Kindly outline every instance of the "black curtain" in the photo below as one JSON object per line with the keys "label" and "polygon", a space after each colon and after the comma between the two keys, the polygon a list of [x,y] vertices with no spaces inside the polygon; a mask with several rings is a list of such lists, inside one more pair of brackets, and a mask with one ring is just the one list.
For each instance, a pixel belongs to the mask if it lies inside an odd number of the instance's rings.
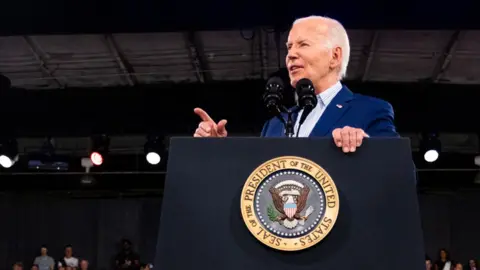
{"label": "black curtain", "polygon": [[153,261],[156,245],[161,205],[161,199],[157,198],[125,199],[79,199],[57,198],[49,196],[9,194],[0,195],[0,209],[2,216],[0,223],[0,269],[11,269],[12,264],[19,260],[25,264],[26,269],[30,268],[35,257],[39,255],[40,246],[45,243],[49,249],[49,255],[57,260],[63,256],[63,247],[67,244],[72,244],[75,257],[88,259],[93,269],[110,269],[115,255],[118,251],[120,239],[125,237],[133,242],[135,250],[140,254],[142,262],[148,263]]}
{"label": "black curtain", "polygon": [[467,263],[469,259],[480,257],[480,231],[479,227],[480,217],[480,191],[463,191],[465,192],[423,194],[419,196],[420,207],[422,219],[426,251],[433,260],[437,259],[439,248],[448,248],[452,259],[463,263]]}

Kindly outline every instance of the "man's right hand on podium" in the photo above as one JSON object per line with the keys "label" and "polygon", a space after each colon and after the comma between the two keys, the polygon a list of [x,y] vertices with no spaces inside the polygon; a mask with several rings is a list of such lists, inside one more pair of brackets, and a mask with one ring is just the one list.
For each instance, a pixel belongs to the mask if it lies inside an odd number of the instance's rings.
{"label": "man's right hand on podium", "polygon": [[227,120],[222,120],[217,123],[201,108],[195,108],[194,113],[198,115],[202,120],[199,125],[194,134],[194,137],[227,137],[227,131],[225,127],[227,123]]}

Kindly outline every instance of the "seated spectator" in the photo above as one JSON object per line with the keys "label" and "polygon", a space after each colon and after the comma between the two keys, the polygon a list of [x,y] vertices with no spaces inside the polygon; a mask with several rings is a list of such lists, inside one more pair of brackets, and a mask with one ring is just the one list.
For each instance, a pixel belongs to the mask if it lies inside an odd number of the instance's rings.
{"label": "seated spectator", "polygon": [[36,257],[33,263],[33,264],[38,266],[39,270],[53,270],[54,266],[55,263],[53,258],[49,256],[48,255],[48,250],[46,246],[45,245],[41,247],[40,252],[40,256]]}
{"label": "seated spectator", "polygon": [[460,263],[456,263],[454,269],[455,270],[463,270],[463,265]]}
{"label": "seated spectator", "polygon": [[35,264],[33,264],[31,268],[31,270],[39,270],[39,266]]}
{"label": "seated spectator", "polygon": [[88,270],[89,268],[89,264],[87,260],[83,259],[80,262],[80,270]]}
{"label": "seated spectator", "polygon": [[435,263],[435,270],[450,270],[454,268],[454,266],[450,258],[450,256],[447,250],[445,249],[440,249],[439,253],[439,257]]}
{"label": "seated spectator", "polygon": [[125,238],[122,242],[122,249],[117,255],[115,261],[116,269],[119,270],[139,270],[140,268],[140,260],[139,255],[134,252],[130,241],[126,239]]}
{"label": "seated spectator", "polygon": [[140,270],[151,270],[151,268],[153,268],[151,264],[141,264]]}
{"label": "seated spectator", "polygon": [[74,257],[73,256],[73,249],[71,245],[67,245],[64,250],[64,258],[60,260],[58,265],[60,266],[60,263],[63,267],[67,267],[68,266],[74,268],[78,268],[79,264],[78,259]]}
{"label": "seated spectator", "polygon": [[14,270],[23,270],[23,264],[22,262],[18,262],[14,264],[12,268]]}
{"label": "seated spectator", "polygon": [[425,261],[426,266],[426,270],[433,270],[433,265],[431,260],[427,255]]}
{"label": "seated spectator", "polygon": [[476,260],[472,259],[470,259],[469,262],[468,268],[467,266],[466,269],[471,270],[478,270],[477,265],[478,265]]}

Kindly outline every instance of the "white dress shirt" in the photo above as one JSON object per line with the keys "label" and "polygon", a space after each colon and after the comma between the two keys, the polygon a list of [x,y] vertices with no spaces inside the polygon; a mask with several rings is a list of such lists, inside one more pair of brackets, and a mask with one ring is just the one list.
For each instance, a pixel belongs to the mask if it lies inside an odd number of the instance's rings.
{"label": "white dress shirt", "polygon": [[[316,106],[310,113],[307,117],[305,121],[300,128],[298,137],[308,137],[317,123],[324,112],[326,108],[342,88],[342,83],[338,82],[332,86],[321,93],[317,95],[318,102]],[[294,128],[294,137],[297,137],[296,133],[298,129],[300,119],[303,112],[303,108],[298,114]]]}

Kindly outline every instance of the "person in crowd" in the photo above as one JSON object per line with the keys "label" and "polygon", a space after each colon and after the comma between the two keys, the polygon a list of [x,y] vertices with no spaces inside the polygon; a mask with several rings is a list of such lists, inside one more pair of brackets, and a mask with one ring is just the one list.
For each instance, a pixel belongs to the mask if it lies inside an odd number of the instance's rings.
{"label": "person in crowd", "polygon": [[426,270],[433,270],[433,265],[431,260],[427,255],[425,261],[426,266]]}
{"label": "person in crowd", "polygon": [[38,265],[39,270],[53,270],[55,262],[53,258],[49,256],[48,255],[48,250],[46,246],[44,244],[40,249],[40,256],[39,256],[35,258],[33,263],[34,265]]}
{"label": "person in crowd", "polygon": [[144,264],[141,264],[140,270],[151,270],[152,267],[151,264],[147,264],[143,263]]}
{"label": "person in crowd", "polygon": [[127,270],[139,270],[140,268],[140,259],[138,254],[133,251],[132,243],[129,240],[125,239],[123,240],[122,241],[122,250],[118,253],[116,257],[115,262],[116,269]]}
{"label": "person in crowd", "polygon": [[23,263],[21,262],[16,262],[12,267],[13,270],[23,270]]}
{"label": "person in crowd", "polygon": [[455,270],[463,270],[463,265],[460,263],[456,263],[454,269]]}
{"label": "person in crowd", "polygon": [[80,270],[88,270],[89,268],[89,263],[86,259],[82,259],[80,262]]}
{"label": "person in crowd", "polygon": [[31,268],[31,270],[39,270],[39,266],[37,264],[33,264]]}
{"label": "person in crowd", "polygon": [[450,258],[450,256],[449,252],[445,249],[440,249],[438,256],[439,256],[436,262],[435,263],[435,270],[449,270],[453,269],[454,266]]}
{"label": "person in crowd", "polygon": [[69,266],[73,268],[78,268],[79,262],[77,258],[75,257],[73,257],[73,249],[71,245],[67,245],[64,250],[64,258],[59,262],[62,262],[63,266],[65,267]]}
{"label": "person in crowd", "polygon": [[470,259],[468,265],[468,267],[465,267],[466,269],[471,270],[478,270],[477,266],[478,264],[476,260],[472,259]]}

